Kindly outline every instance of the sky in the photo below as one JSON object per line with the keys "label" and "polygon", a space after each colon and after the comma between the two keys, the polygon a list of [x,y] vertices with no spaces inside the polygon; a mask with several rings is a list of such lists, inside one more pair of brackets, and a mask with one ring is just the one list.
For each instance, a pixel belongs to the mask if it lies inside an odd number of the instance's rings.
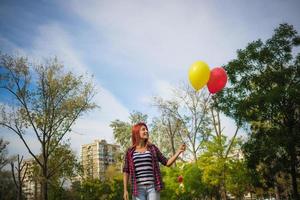
{"label": "sky", "polygon": [[[260,38],[264,40],[271,37],[275,28],[281,23],[290,23],[299,33],[300,27],[300,1],[294,0],[254,0],[250,1],[232,0],[213,0],[209,1],[199,0],[170,0],[160,1],[130,0],[126,1],[104,0],[68,0],[64,1],[54,0],[50,1],[42,0],[0,0],[0,52],[28,56],[32,61],[40,62],[48,58],[56,56],[67,68],[77,74],[86,74],[94,76],[93,80],[98,92],[94,100],[101,108],[88,113],[78,120],[72,130],[71,134],[67,135],[71,140],[71,147],[79,154],[81,145],[92,142],[96,139],[104,139],[112,143],[114,142],[112,131],[109,125],[112,120],[119,119],[127,122],[129,114],[135,110],[149,115],[150,119],[158,114],[157,110],[149,104],[152,96],[160,96],[166,99],[171,97],[171,89],[182,82],[188,83],[187,73],[191,64],[198,60],[204,60],[211,68],[224,65],[236,57],[236,51],[245,47],[250,42]],[[15,135],[4,128],[0,128],[0,136],[10,142],[8,150],[10,154],[20,154],[29,156],[25,147]],[[235,127],[233,121],[223,116],[222,118],[225,134],[232,135]],[[25,136],[35,153],[39,151],[38,143],[31,134]],[[1,98],[0,103],[5,103],[5,97],[0,94]],[[242,130],[240,135],[245,134]]]}

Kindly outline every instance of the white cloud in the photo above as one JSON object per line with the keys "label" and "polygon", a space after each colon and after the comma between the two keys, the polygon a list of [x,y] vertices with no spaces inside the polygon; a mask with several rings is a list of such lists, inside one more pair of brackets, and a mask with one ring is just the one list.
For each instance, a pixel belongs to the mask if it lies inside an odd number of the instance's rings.
{"label": "white cloud", "polygon": [[[10,155],[15,155],[19,154],[21,157],[22,155],[26,158],[27,158],[31,157],[25,145],[16,133],[5,128],[1,127],[0,130],[0,137],[3,137],[4,140],[9,142],[8,149],[9,156]],[[38,140],[34,135],[33,130],[32,132],[28,131],[27,134],[26,134],[23,136],[27,144],[31,150],[34,154],[38,154],[40,151],[40,144]]]}
{"label": "white cloud", "polygon": [[[124,57],[134,62],[144,62],[143,71],[147,72],[151,76],[160,78],[166,75],[174,78],[181,77],[187,70],[190,64],[197,60],[204,60],[213,65],[221,65],[233,54],[239,35],[228,35],[226,40],[219,36],[220,29],[222,29],[224,25],[216,19],[208,3],[203,4],[197,3],[195,5],[182,1],[163,1],[156,3],[145,1],[138,1],[130,2],[120,1],[116,2],[108,1],[91,1],[85,2],[74,0],[72,3],[67,5],[69,7],[96,30],[95,37],[101,35],[106,41],[109,47],[106,53],[109,62],[119,62],[115,57]],[[133,65],[132,68],[139,69],[141,65]]]}
{"label": "white cloud", "polygon": [[[98,93],[95,95],[94,102],[102,109],[96,109],[92,111],[78,120],[73,128],[74,132],[70,134],[72,147],[79,153],[80,145],[92,142],[95,139],[105,139],[113,143],[113,137],[112,130],[109,126],[111,121],[118,118],[124,121],[129,114],[129,112],[112,93],[102,86],[98,81],[94,80],[95,86]],[[84,73],[93,74],[93,69],[85,65],[81,58],[80,51],[76,51],[75,47],[76,45],[72,43],[72,36],[64,30],[59,24],[48,24],[39,28],[40,34],[33,43],[33,54],[37,55],[46,56],[53,55],[58,56],[59,59],[64,61],[64,64],[73,71],[81,74]]]}
{"label": "white cloud", "polygon": [[[30,156],[28,151],[25,145],[20,138],[15,132],[8,128],[3,126],[0,126],[0,137],[9,142],[9,144],[7,148],[8,152],[8,154],[12,155],[16,155],[18,154],[27,158]],[[40,149],[40,144],[32,129],[27,129],[24,134],[23,137],[30,149],[34,154],[38,153]],[[14,113],[15,112],[17,108],[13,107],[10,106],[12,105],[5,104],[7,103],[0,102],[0,107],[4,109],[7,114],[12,112]]]}
{"label": "white cloud", "polygon": [[66,67],[77,73],[82,74],[87,72],[90,70],[82,63],[80,54],[72,43],[72,39],[70,34],[65,31],[62,26],[57,23],[52,23],[50,24],[46,24],[38,27],[38,36],[33,40],[32,44],[31,53],[31,57],[41,60],[41,58],[47,58],[56,56],[58,59],[64,63]]}
{"label": "white cloud", "polygon": [[[112,130],[109,126],[111,121],[117,119],[126,120],[129,114],[129,112],[113,94],[105,88],[99,82],[95,80],[95,87],[98,92],[93,101],[102,108],[100,109],[96,109],[81,117],[76,123],[72,130],[75,131],[71,134],[67,134],[68,138],[70,135],[72,148],[78,153],[80,152],[80,146],[83,144],[93,142],[94,139],[105,139],[113,143],[113,137]],[[84,73],[93,74],[93,71],[82,61],[80,52],[76,50],[73,44],[71,35],[63,29],[63,27],[56,23],[48,24],[38,28],[39,32],[38,36],[33,40],[31,49],[26,51],[30,57],[39,62],[43,58],[48,58],[51,56],[57,56],[59,60],[63,62],[66,67],[77,74],[82,74]],[[19,139],[14,140],[15,137],[9,137],[11,144],[9,148],[14,150],[10,152],[25,154],[28,158],[28,151],[24,151],[25,147]],[[38,147],[34,141],[35,140],[29,140],[34,149]],[[0,131],[1,135],[6,131],[2,128]],[[34,136],[30,137],[34,139]]]}
{"label": "white cloud", "polygon": [[7,52],[5,53],[11,53],[19,55],[26,55],[25,51],[21,48],[15,44],[4,37],[0,35],[0,39],[1,49],[5,49]]}
{"label": "white cloud", "polygon": [[170,100],[173,96],[173,93],[174,87],[172,84],[165,80],[154,80],[152,86],[154,88],[151,88],[152,94],[150,94],[151,96],[146,95],[141,97],[140,100],[140,102],[146,105],[150,105],[154,102],[152,102],[154,96],[157,96],[162,98],[166,100]]}
{"label": "white cloud", "polygon": [[[158,96],[166,100],[170,100],[175,98],[173,91],[176,87],[177,86],[174,86],[169,82],[165,80],[156,80],[158,81],[154,81],[153,86],[154,86],[153,91],[155,91],[154,95],[152,96],[147,96],[142,97],[141,101],[145,104],[150,105],[154,102],[151,102],[153,96],[157,96]],[[223,134],[224,134],[230,138],[233,136],[236,130],[236,126],[234,120],[228,117],[223,114],[220,115],[221,125],[223,129]],[[238,136],[245,136],[245,131],[241,129],[239,129],[238,134]],[[153,109],[153,113],[158,114],[160,114],[158,112],[154,112],[155,109]]]}
{"label": "white cloud", "polygon": [[71,137],[71,142],[73,149],[77,149],[79,154],[78,148],[83,144],[91,143],[96,139],[104,139],[110,142],[114,142],[112,129],[109,126],[112,120],[119,119],[124,121],[128,121],[129,112],[109,91],[102,87],[101,86],[99,93],[95,96],[94,100],[101,108],[97,108],[92,112],[87,114],[77,121],[75,125],[72,130],[74,130]]}

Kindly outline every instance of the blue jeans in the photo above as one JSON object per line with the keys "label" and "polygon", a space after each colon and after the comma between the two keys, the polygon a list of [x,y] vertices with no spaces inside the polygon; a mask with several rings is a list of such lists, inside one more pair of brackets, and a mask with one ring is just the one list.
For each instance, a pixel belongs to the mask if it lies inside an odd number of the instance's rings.
{"label": "blue jeans", "polygon": [[138,187],[138,196],[132,196],[132,200],[160,200],[160,194],[159,192],[155,190],[154,184],[150,184],[152,185],[142,186],[144,185],[140,185],[136,186]]}

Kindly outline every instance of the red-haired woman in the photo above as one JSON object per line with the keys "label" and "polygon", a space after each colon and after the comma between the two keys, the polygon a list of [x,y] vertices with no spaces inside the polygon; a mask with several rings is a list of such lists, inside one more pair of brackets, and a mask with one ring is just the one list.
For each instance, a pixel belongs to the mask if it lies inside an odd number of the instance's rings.
{"label": "red-haired woman", "polygon": [[166,158],[155,145],[149,142],[148,126],[144,123],[138,123],[132,127],[132,145],[127,151],[124,158],[123,176],[124,188],[124,200],[128,200],[129,198],[127,187],[129,177],[132,190],[132,196],[133,200],[160,200],[160,191],[163,187],[163,183],[162,180],[159,166],[159,162],[167,167],[171,166],[178,157],[185,149],[185,145],[183,144],[180,146],[175,155],[174,155],[169,159]]}

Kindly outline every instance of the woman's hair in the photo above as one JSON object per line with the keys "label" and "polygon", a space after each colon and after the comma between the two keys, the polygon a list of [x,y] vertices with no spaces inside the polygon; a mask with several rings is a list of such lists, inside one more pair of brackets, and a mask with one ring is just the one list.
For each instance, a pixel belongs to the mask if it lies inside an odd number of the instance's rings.
{"label": "woman's hair", "polygon": [[[139,143],[141,139],[140,136],[140,130],[142,126],[145,126],[148,131],[148,128],[146,124],[142,122],[141,122],[139,123],[138,123],[132,126],[132,146],[137,146]],[[149,142],[149,141],[147,138],[146,142],[146,146]]]}

